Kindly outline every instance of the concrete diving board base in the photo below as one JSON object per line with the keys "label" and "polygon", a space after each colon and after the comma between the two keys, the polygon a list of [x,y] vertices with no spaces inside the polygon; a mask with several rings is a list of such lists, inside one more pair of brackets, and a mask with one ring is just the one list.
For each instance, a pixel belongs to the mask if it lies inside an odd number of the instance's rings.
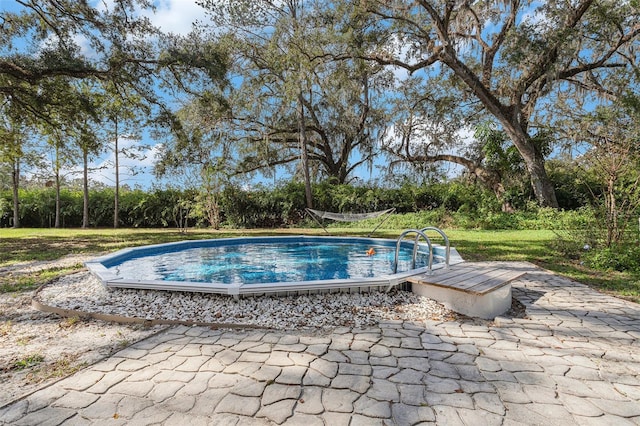
{"label": "concrete diving board base", "polygon": [[435,271],[430,275],[425,274],[408,277],[406,281],[412,283],[412,292],[436,300],[448,308],[464,315],[486,319],[493,319],[507,311],[511,308],[512,300],[511,282],[522,276],[527,272],[498,264],[470,263],[465,263],[454,265],[449,268]]}

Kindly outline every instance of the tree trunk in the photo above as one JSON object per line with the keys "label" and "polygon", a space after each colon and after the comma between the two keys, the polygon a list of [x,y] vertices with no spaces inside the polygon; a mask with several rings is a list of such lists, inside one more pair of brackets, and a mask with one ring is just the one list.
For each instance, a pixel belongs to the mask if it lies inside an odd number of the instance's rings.
{"label": "tree trunk", "polygon": [[617,218],[617,208],[615,194],[615,189],[616,179],[614,176],[610,176],[607,183],[607,193],[605,194],[606,216],[607,237],[606,242],[606,247],[611,247],[612,243],[617,242],[618,223]]}
{"label": "tree trunk", "polygon": [[59,152],[59,148],[56,144],[56,148],[55,150],[56,154],[55,163],[55,189],[56,193],[55,198],[55,217],[54,228],[61,228],[60,221],[60,214],[61,210],[60,201],[60,167]]}
{"label": "tree trunk", "polygon": [[465,66],[457,57],[453,48],[449,47],[450,51],[444,53],[443,63],[450,67],[473,91],[476,96],[489,112],[499,121],[524,160],[529,174],[532,187],[537,200],[540,206],[558,208],[558,204],[554,188],[546,173],[544,156],[533,144],[526,130],[527,122],[522,110],[517,107],[518,103],[514,100],[511,106],[504,105],[500,101],[488,87],[484,86],[474,73]]}
{"label": "tree trunk", "polygon": [[56,193],[55,198],[55,217],[54,228],[60,228],[61,226],[60,221],[61,211],[60,186],[60,180],[59,171],[56,169],[55,180]]}
{"label": "tree trunk", "polygon": [[307,148],[306,129],[304,117],[304,107],[302,90],[299,91],[298,108],[298,115],[300,138],[301,161],[302,165],[305,187],[305,193],[307,208],[313,208],[313,201],[309,169]]}
{"label": "tree trunk", "polygon": [[525,163],[529,175],[532,188],[538,204],[543,207],[559,208],[554,187],[546,172],[544,156],[531,140],[528,134],[522,129],[522,125],[518,118],[518,114],[506,115],[508,114],[496,114],[515,147],[517,148]]}
{"label": "tree trunk", "polygon": [[88,153],[86,149],[83,149],[83,213],[82,228],[89,228],[89,201],[88,178]]}
{"label": "tree trunk", "polygon": [[522,156],[530,176],[530,180],[534,194],[539,205],[543,207],[548,207],[557,208],[559,207],[554,188],[546,172],[544,155],[536,147],[525,132],[512,131],[512,127],[519,127],[519,123],[514,126],[514,123],[510,123],[511,129],[506,129],[512,141]]}
{"label": "tree trunk", "polygon": [[13,204],[13,228],[20,228],[19,203],[19,188],[20,168],[20,164],[19,159],[15,159],[13,163],[12,178]]}
{"label": "tree trunk", "polygon": [[500,121],[515,147],[517,148],[525,163],[529,175],[532,188],[538,204],[543,207],[559,208],[554,187],[546,172],[545,165],[545,160],[543,154],[534,144],[525,130],[523,130],[522,124],[518,118],[519,114],[501,114],[496,116]]}
{"label": "tree trunk", "polygon": [[115,127],[115,146],[114,150],[115,160],[115,185],[114,208],[114,228],[118,228],[119,222],[119,162],[118,131],[118,122],[117,117],[114,121]]}
{"label": "tree trunk", "polygon": [[[298,74],[298,112],[298,120],[299,140],[301,156],[301,163],[305,187],[305,195],[307,208],[313,208],[313,201],[311,185],[307,147],[307,141],[305,117],[304,107],[303,84],[305,77],[302,65],[299,63]],[[294,37],[299,28],[298,13],[298,7],[302,5],[296,1],[292,1],[288,5],[291,14]]]}
{"label": "tree trunk", "polygon": [[501,203],[501,211],[507,213],[514,213],[515,209],[509,200],[505,199],[505,189],[499,177],[495,177],[488,173],[486,177],[483,181],[483,177],[479,174],[476,174],[484,184],[490,188],[496,197]]}

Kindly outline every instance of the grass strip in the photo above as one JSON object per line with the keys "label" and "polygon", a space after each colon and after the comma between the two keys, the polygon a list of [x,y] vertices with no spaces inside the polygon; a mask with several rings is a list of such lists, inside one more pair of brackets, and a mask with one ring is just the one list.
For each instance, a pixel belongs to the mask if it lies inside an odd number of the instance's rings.
{"label": "grass strip", "polygon": [[[0,267],[22,262],[54,260],[69,254],[94,254],[110,252],[127,247],[187,240],[246,236],[281,235],[326,235],[322,229],[302,228],[285,229],[221,230],[191,230],[185,234],[172,229],[0,229]],[[491,231],[483,230],[445,230],[452,244],[465,259],[471,261],[528,261],[598,289],[640,303],[640,277],[631,273],[595,271],[580,264],[579,259],[567,259],[556,250],[553,244],[557,237],[555,232],[550,230]],[[0,274],[0,292],[31,290],[46,281],[82,267],[78,265],[74,268],[52,269],[25,274]],[[370,228],[331,228],[331,235],[344,235],[365,236],[370,232]],[[396,238],[401,231],[394,229],[382,229],[374,237]],[[441,242],[435,234],[433,242]]]}

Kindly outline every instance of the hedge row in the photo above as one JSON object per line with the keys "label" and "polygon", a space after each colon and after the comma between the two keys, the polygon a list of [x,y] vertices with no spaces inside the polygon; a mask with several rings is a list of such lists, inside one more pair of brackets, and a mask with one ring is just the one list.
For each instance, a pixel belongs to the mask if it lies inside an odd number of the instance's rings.
{"label": "hedge row", "polygon": [[[405,216],[396,215],[386,224],[390,227],[405,228],[416,222],[448,227],[496,229],[557,229],[583,225],[590,213],[577,211],[569,213],[531,208],[523,208],[515,214],[502,213],[498,202],[493,195],[475,186],[451,182],[425,186],[405,185],[394,189],[344,185],[317,184],[313,186],[314,207],[319,210],[354,213],[375,211],[394,208]],[[238,228],[259,228],[298,226],[313,226],[314,222],[305,213],[304,186],[294,181],[268,188],[260,186],[252,189],[228,187],[217,196],[223,226]],[[202,206],[195,206],[201,198],[193,191],[154,189],[149,191],[137,190],[121,191],[119,215],[121,227],[179,227],[179,216],[186,206],[191,206],[186,226],[208,226]],[[52,227],[55,219],[55,193],[52,188],[20,190],[20,219],[22,227]],[[89,197],[90,227],[113,227],[114,189],[91,190]],[[66,227],[80,227],[82,222],[83,199],[81,191],[64,189],[61,193],[61,226]],[[0,227],[12,226],[12,205],[11,192],[0,193]]]}

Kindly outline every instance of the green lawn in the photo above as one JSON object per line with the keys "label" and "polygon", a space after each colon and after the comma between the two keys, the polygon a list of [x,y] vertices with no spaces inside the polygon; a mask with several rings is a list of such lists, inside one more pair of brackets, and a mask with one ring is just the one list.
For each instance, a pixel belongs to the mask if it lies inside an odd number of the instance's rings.
{"label": "green lawn", "polygon": [[[321,229],[304,229],[219,230],[191,230],[184,235],[173,229],[27,229],[0,229],[0,267],[19,262],[56,259],[65,255],[85,253],[92,254],[104,253],[131,246],[153,244],[190,239],[217,238],[250,235],[297,235],[302,234],[325,235]],[[452,244],[467,261],[491,260],[528,261],[606,292],[640,302],[640,277],[625,273],[593,271],[580,265],[579,261],[563,258],[552,247],[556,237],[554,231],[490,231],[468,230],[445,230]],[[0,275],[0,292],[32,288],[53,277],[69,271],[49,270],[27,276],[16,277],[9,274]],[[366,235],[369,229],[348,229],[330,228],[333,235]],[[381,230],[374,236],[396,238],[399,234],[399,230]]]}

